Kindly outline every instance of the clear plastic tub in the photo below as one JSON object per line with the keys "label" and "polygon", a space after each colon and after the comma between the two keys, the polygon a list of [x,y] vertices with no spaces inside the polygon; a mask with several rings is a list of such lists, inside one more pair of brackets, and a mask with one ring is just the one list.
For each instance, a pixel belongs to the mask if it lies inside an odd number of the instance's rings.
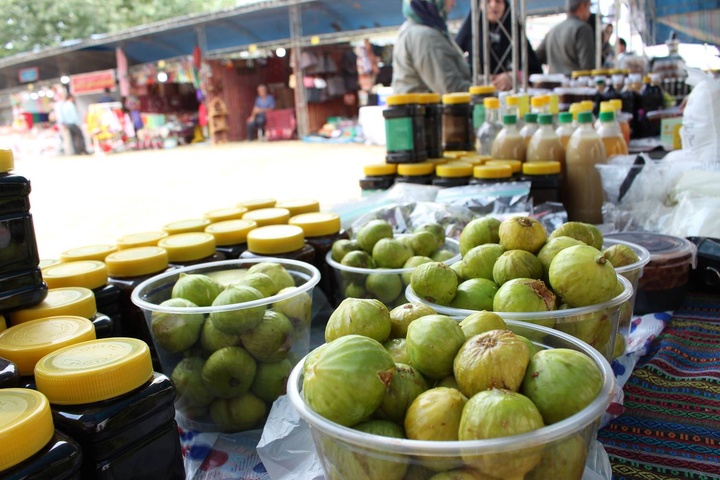
{"label": "clear plastic tub", "polygon": [[[585,342],[596,349],[608,360],[612,360],[617,332],[626,337],[629,332],[629,324],[621,327],[619,322],[623,305],[631,299],[633,291],[632,284],[624,277],[618,274],[617,278],[624,285],[624,290],[614,298],[605,303],[582,307],[544,312],[493,312],[500,316],[506,321],[513,321],[524,322],[541,325],[565,332]],[[409,302],[418,302],[432,307],[437,313],[461,320],[477,311],[454,308],[431,303],[421,298],[414,292],[409,284],[404,294]]]}
{"label": "clear plastic tub", "polygon": [[620,244],[628,246],[638,255],[639,259],[637,262],[623,267],[616,267],[615,271],[631,282],[633,289],[633,294],[629,302],[629,312],[622,312],[627,314],[627,319],[621,317],[621,325],[625,320],[629,321],[631,314],[634,309],[639,281],[643,274],[644,268],[650,260],[650,252],[644,247],[635,243],[617,239],[605,237],[602,250],[604,250],[614,245]]}
{"label": "clear plastic tub", "polygon": [[[262,428],[273,401],[284,391],[283,385],[257,385],[258,372],[264,371],[262,378],[277,378],[275,369],[266,365],[283,364],[287,374],[292,366],[309,351],[312,291],[320,279],[320,273],[313,265],[294,260],[268,257],[264,258],[219,261],[171,270],[153,277],[139,284],[132,292],[131,301],[143,311],[164,373],[175,382],[177,390],[175,404],[178,422],[182,427],[197,431],[230,432]],[[248,268],[257,263],[276,263],[282,265],[295,282],[295,289],[258,300],[221,306],[193,307],[168,307],[159,304],[171,297],[172,289],[181,274],[201,274],[210,276],[223,286],[233,283],[243,276]],[[283,312],[292,325],[292,330],[287,332],[281,347],[287,358],[260,359],[240,337],[245,333],[227,334],[215,327],[214,337],[204,329],[211,326],[210,314],[233,312],[242,315],[258,308],[266,309],[261,324],[267,320],[270,309]],[[233,348],[233,353],[220,361],[226,364],[236,364],[239,357],[247,364],[248,354],[254,361],[253,379],[241,380],[252,384],[246,391],[231,390],[229,394],[215,395],[204,381],[206,361],[216,353],[227,348]],[[172,320],[194,322],[202,315],[202,328],[195,342],[180,351],[170,352],[165,342],[159,342],[152,324],[153,315],[173,315]],[[265,413],[259,421],[240,427],[237,412],[251,408],[263,411],[260,402],[264,402]],[[195,368],[185,368],[182,380],[174,372],[181,361],[185,361],[182,367],[189,367],[187,358],[198,359]],[[246,369],[240,373],[229,366],[228,384],[250,375]],[[233,421],[219,424],[209,412],[218,412],[225,410]],[[217,401],[226,401],[225,409],[212,405]],[[250,392],[255,398],[244,398]],[[236,348],[243,349],[245,353],[237,352]]]}
{"label": "clear plastic tub", "polygon": [[[508,321],[509,330],[533,340],[534,345],[544,348],[567,348],[582,352],[591,358],[602,373],[603,386],[595,400],[579,412],[561,421],[524,434],[486,440],[464,441],[425,441],[391,438],[369,434],[339,425],[322,417],[309,408],[302,398],[303,362],[298,363],[288,379],[288,398],[303,419],[309,424],[317,452],[328,480],[345,479],[361,480],[402,478],[406,468],[411,471],[404,478],[429,478],[432,474],[423,467],[429,465],[442,465],[444,469],[461,468],[476,461],[489,460],[495,462],[521,462],[534,456],[551,455],[553,450],[575,442],[582,447],[577,455],[586,456],[588,447],[596,437],[601,416],[611,401],[613,391],[616,385],[613,371],[605,358],[587,345],[564,333],[540,326]],[[512,477],[506,475],[502,478],[522,479],[523,475]],[[352,470],[353,465],[362,466],[362,470]],[[585,465],[585,459],[580,457],[581,465]],[[413,475],[418,470],[426,474]]]}

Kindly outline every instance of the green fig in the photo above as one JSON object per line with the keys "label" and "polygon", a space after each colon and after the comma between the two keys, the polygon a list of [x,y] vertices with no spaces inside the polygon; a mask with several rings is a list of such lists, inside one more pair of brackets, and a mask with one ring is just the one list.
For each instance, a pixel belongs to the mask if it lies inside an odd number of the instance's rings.
{"label": "green fig", "polygon": [[343,336],[352,334],[363,335],[382,343],[386,341],[390,334],[391,325],[390,314],[387,308],[379,299],[365,299],[345,298],[333,312],[327,322],[325,332],[325,341],[329,342]]}
{"label": "green fig", "polygon": [[235,347],[225,347],[212,353],[205,363],[202,370],[202,379],[204,384],[213,395],[222,398],[230,398],[239,396],[248,391],[254,379],[256,372],[256,363],[253,357],[243,348],[234,346]]}
{"label": "green fig", "polygon": [[417,369],[425,376],[432,379],[441,379],[453,373],[453,360],[465,341],[465,337],[463,331],[455,320],[445,315],[427,315],[417,319],[409,325],[406,338],[406,348],[412,366]]}
{"label": "green fig", "polygon": [[[212,312],[209,317],[215,327],[230,334],[240,334],[255,327],[262,321],[266,308],[265,304],[252,307],[240,308],[229,310],[224,309]],[[255,301],[263,299],[262,293],[252,287],[231,285],[220,293],[213,303],[213,307],[221,307]]]}
{"label": "green fig", "polygon": [[278,362],[286,359],[292,346],[293,328],[292,324],[286,316],[273,310],[266,310],[262,321],[254,328],[241,333],[242,343],[245,349],[257,360],[263,362]]}
{"label": "green fig", "polygon": [[[203,314],[195,313],[191,313],[185,314],[154,311],[151,316],[151,323],[150,328],[155,342],[158,346],[167,351],[173,353],[178,353],[190,348],[199,338],[205,319]],[[185,308],[197,307],[191,301],[180,298],[173,298],[160,303],[160,307]]]}
{"label": "green fig", "polygon": [[448,305],[452,302],[457,290],[458,283],[456,274],[447,266],[440,262],[433,262],[420,265],[413,272],[411,276],[411,285],[416,295],[425,300],[431,303],[436,303],[440,305]]}
{"label": "green fig", "polygon": [[191,274],[181,273],[177,281],[172,288],[171,298],[181,298],[190,301],[196,306],[210,306],[221,291],[222,288],[215,280],[208,276],[199,274]]}
{"label": "green fig", "polygon": [[493,330],[507,330],[507,326],[504,320],[500,316],[495,313],[487,311],[479,311],[468,316],[459,323],[459,324],[467,340],[476,335]]}
{"label": "green fig", "polygon": [[409,365],[403,364],[396,364],[396,372],[391,383],[387,388],[383,401],[378,411],[382,417],[390,421],[402,423],[408,408],[418,395],[427,390],[427,385],[422,375],[415,369]]}
{"label": "green fig", "polygon": [[267,410],[265,403],[249,391],[236,397],[230,398],[217,398],[210,406],[210,414],[213,421],[222,431],[228,433],[245,431],[253,428],[265,417]]}
{"label": "green fig", "polygon": [[493,217],[484,217],[472,220],[462,230],[459,241],[460,253],[464,257],[468,251],[475,247],[490,243],[495,244],[499,243],[499,229],[501,222]]}
{"label": "green fig", "polygon": [[499,227],[499,244],[506,250],[524,250],[536,255],[547,240],[547,232],[542,224],[533,218],[529,217],[518,216],[509,218],[503,221]]}
{"label": "green fig", "polygon": [[432,315],[438,313],[431,307],[421,303],[404,303],[394,308],[389,312],[391,323],[391,327],[390,338],[405,338],[409,324],[418,318],[428,315]]}

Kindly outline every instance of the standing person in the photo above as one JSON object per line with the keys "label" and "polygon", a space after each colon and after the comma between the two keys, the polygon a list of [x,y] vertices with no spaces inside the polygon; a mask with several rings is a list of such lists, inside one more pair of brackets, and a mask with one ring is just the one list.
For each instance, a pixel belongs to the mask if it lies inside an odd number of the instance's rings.
{"label": "standing person", "polygon": [[61,108],[61,118],[64,126],[69,130],[72,141],[74,153],[76,155],[87,155],[86,145],[80,122],[79,114],[72,95],[68,95]]}
{"label": "standing person", "polygon": [[587,22],[590,17],[590,0],[566,0],[566,8],[567,18],[550,30],[536,51],[539,61],[549,66],[549,73],[561,73],[569,76],[573,70],[590,70],[594,68],[595,60],[593,29]]}
{"label": "standing person", "polygon": [[111,103],[116,101],[114,97],[112,97],[110,93],[110,89],[106,87],[103,94],[98,99],[96,103]]}
{"label": "standing person", "polygon": [[62,149],[64,155],[73,155],[73,149],[72,138],[68,129],[63,120],[63,105],[66,99],[66,94],[64,89],[57,91],[55,95],[56,100],[53,106],[53,114],[56,125],[62,141]]}
{"label": "standing person", "polygon": [[258,96],[256,98],[253,109],[250,116],[247,121],[247,136],[248,140],[254,140],[257,135],[262,131],[264,132],[266,124],[266,112],[275,108],[275,98],[269,93],[266,85],[262,84],[257,87]]}
{"label": "standing person", "polygon": [[[520,48],[520,37],[516,38],[511,47],[509,37],[512,31],[512,27],[510,6],[506,0],[487,0],[487,15],[489,28],[490,54],[490,80],[497,90],[504,91],[511,89],[513,72],[512,57],[512,48]],[[455,39],[460,48],[468,54],[468,58],[471,68],[473,55],[472,18],[472,10],[465,18]],[[528,75],[542,72],[542,66],[529,42],[526,37],[528,58]],[[483,34],[482,29],[482,16],[484,12],[480,11],[478,33],[481,39],[480,48],[480,67],[484,69],[484,49],[482,45]],[[520,49],[519,60],[522,66],[522,49]],[[525,27],[519,23],[518,30]]]}
{"label": "standing person", "polygon": [[602,51],[601,55],[602,57],[603,67],[613,67],[615,60],[615,52],[613,47],[610,43],[610,39],[613,33],[614,29],[613,24],[606,24],[602,31]]}
{"label": "standing person", "polygon": [[394,50],[392,87],[395,94],[432,92],[442,94],[457,92],[467,92],[471,84],[470,70],[462,52],[450,36],[447,29],[447,14],[455,5],[455,0],[403,0],[402,11],[406,20],[400,28]]}

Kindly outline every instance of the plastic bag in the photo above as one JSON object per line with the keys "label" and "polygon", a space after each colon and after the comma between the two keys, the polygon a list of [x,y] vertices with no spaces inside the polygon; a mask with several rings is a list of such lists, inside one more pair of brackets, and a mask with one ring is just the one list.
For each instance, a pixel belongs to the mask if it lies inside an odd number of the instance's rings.
{"label": "plastic bag", "polygon": [[694,159],[701,161],[720,161],[720,82],[711,76],[697,69],[688,69],[688,84],[693,85],[693,89],[687,99],[683,114],[683,124],[680,130],[683,148],[690,150]]}

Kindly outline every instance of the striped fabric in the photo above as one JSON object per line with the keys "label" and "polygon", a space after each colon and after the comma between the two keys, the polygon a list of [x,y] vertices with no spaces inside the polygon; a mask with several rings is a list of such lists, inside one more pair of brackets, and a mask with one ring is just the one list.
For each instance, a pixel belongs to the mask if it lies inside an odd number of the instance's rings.
{"label": "striped fabric", "polygon": [[599,431],[598,438],[603,444],[611,460],[615,480],[720,479],[720,295],[691,295],[687,297],[684,308],[676,311],[668,325],[653,343],[647,355],[642,358],[624,388],[625,397],[623,414]]}

